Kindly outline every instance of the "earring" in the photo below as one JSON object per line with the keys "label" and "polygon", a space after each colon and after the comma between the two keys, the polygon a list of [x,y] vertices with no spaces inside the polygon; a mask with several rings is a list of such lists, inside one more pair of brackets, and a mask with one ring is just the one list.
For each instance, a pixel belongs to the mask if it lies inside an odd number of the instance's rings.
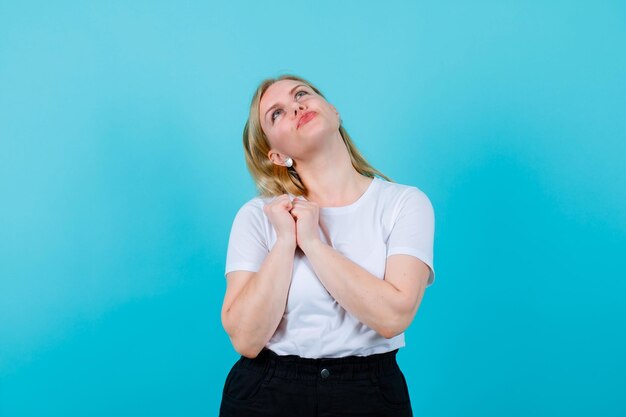
{"label": "earring", "polygon": [[293,163],[293,162],[292,158],[289,157],[284,160],[284,162],[285,166],[289,168],[290,167],[292,167]]}

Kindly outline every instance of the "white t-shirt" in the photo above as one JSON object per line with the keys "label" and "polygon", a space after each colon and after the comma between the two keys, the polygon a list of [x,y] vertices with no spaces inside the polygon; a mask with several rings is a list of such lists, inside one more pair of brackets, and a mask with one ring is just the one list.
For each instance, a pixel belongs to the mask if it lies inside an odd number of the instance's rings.
{"label": "white t-shirt", "polygon": [[[433,255],[434,231],[434,211],[428,196],[416,187],[394,183],[375,177],[363,195],[352,204],[340,207],[320,207],[321,240],[380,279],[384,278],[386,258],[394,254],[405,254],[417,257],[429,266],[430,270],[427,286],[431,286],[434,280]],[[285,313],[276,331],[265,347],[280,355],[296,355],[307,358],[329,358],[353,355],[362,356],[386,352],[405,346],[404,332],[388,340],[350,314],[332,297],[319,280],[306,256],[297,248],[294,257],[293,272]],[[243,205],[237,213],[232,225],[227,252],[225,273],[237,270],[257,271],[276,241],[275,231],[262,208],[274,198],[256,196]]]}

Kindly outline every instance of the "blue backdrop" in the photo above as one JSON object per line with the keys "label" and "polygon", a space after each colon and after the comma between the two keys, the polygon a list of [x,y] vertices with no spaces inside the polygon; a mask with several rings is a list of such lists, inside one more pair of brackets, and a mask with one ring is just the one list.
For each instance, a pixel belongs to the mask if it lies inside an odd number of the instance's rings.
{"label": "blue backdrop", "polygon": [[620,1],[493,1],[283,2],[115,1],[5,1],[0,7],[0,416],[217,416],[224,378],[238,357],[220,323],[220,310],[226,284],[223,274],[230,225],[238,208],[256,193],[244,163],[241,135],[253,90],[261,79],[287,72],[309,78],[341,112],[344,125],[371,164],[398,182],[417,186],[429,195],[435,210],[435,284],[429,288],[397,358],[408,382],[416,416],[626,416],[626,209],[626,23],[626,6]]}

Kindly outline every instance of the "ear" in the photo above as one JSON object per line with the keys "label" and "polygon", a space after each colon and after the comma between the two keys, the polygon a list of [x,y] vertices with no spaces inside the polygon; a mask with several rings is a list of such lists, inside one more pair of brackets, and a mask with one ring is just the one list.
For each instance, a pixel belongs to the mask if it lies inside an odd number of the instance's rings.
{"label": "ear", "polygon": [[287,157],[279,153],[272,149],[268,152],[268,157],[272,163],[277,164],[275,165],[285,166],[284,161]]}

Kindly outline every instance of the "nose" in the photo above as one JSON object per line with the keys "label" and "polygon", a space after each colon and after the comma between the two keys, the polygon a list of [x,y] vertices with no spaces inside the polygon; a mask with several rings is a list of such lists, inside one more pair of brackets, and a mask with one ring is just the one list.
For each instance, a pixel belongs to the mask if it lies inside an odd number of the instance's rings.
{"label": "nose", "polygon": [[297,102],[294,111],[294,116],[296,116],[298,115],[298,111],[303,112],[305,108],[303,104]]}

